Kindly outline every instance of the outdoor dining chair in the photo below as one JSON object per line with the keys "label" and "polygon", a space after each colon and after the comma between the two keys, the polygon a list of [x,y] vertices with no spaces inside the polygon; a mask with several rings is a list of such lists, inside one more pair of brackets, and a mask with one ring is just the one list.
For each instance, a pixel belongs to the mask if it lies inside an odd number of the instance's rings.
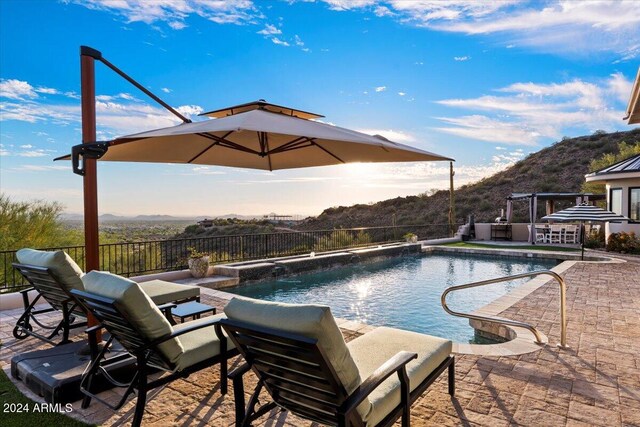
{"label": "outdoor dining chair", "polygon": [[[13,335],[17,340],[33,336],[53,345],[68,344],[70,330],[86,326],[86,322],[77,319],[86,319],[86,312],[70,292],[72,289],[84,290],[84,274],[81,269],[65,251],[43,251],[31,249],[22,249],[16,252],[17,263],[12,264],[32,287],[21,291],[25,311],[19,318],[13,330]],[[180,303],[194,300],[199,302],[200,294],[199,287],[183,285],[157,280],[139,284],[152,301],[164,310],[166,317],[172,321],[169,303]],[[53,324],[46,324],[39,315],[56,311],[62,313],[62,320]],[[41,298],[48,303],[50,307],[38,308]],[[29,302],[29,293],[33,290],[38,291],[34,299]],[[46,332],[41,333],[34,331],[34,323]],[[63,336],[59,342],[53,340],[60,332]]]}
{"label": "outdoor dining chair", "polygon": [[572,244],[578,243],[578,226],[576,225],[564,225],[563,243]]}
{"label": "outdoor dining chair", "polygon": [[[220,389],[223,396],[227,391],[227,359],[238,354],[232,342],[228,341],[218,322],[225,315],[216,315],[172,326],[158,308],[137,283],[125,278],[105,272],[92,271],[85,276],[85,291],[74,290],[70,291],[85,308],[93,314],[101,324],[88,329],[88,333],[95,335],[100,328],[104,328],[111,335],[101,351],[93,339],[88,340],[92,345],[92,361],[81,377],[80,390],[86,396],[81,406],[86,409],[94,398],[114,410],[120,409],[131,394],[135,393],[137,398],[132,426],[136,427],[141,424],[148,391],[206,368],[220,364]],[[113,380],[108,371],[110,366],[114,366],[133,356],[136,361],[135,375],[127,382]],[[126,389],[117,403],[108,402],[97,395],[92,387],[98,380],[111,382],[114,386]],[[127,352],[109,358],[108,346],[115,338]],[[157,369],[170,373],[152,380],[148,378]]]}
{"label": "outdoor dining chair", "polygon": [[[228,375],[233,381],[236,415],[236,426],[247,426],[262,415],[278,406],[300,417],[326,425],[343,426],[390,426],[401,417],[403,427],[410,425],[410,406],[444,371],[448,369],[448,392],[453,396],[455,391],[454,366],[451,341],[413,332],[384,327],[377,328],[346,344],[328,306],[284,304],[235,297],[224,308],[227,319],[221,319],[220,323],[246,361]],[[245,408],[243,377],[251,369],[258,378],[258,384]],[[257,408],[258,397],[264,388],[273,400]]]}
{"label": "outdoor dining chair", "polygon": [[550,227],[549,235],[548,239],[548,243],[559,243],[557,244],[563,243],[562,239],[563,229],[563,225],[551,224]]}

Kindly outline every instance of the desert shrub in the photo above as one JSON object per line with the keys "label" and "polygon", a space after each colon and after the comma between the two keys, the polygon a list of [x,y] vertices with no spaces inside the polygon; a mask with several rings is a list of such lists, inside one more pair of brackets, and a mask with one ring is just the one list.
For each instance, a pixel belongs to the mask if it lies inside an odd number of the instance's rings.
{"label": "desert shrub", "polygon": [[6,250],[19,249],[25,247],[41,248],[46,247],[66,246],[81,243],[80,234],[66,229],[59,219],[63,206],[56,202],[46,202],[42,201],[22,202],[12,200],[7,196],[0,193],[0,250]]}
{"label": "desert shrub", "polygon": [[606,247],[607,251],[635,254],[640,254],[640,239],[633,232],[629,233],[623,232],[618,233],[612,233],[609,237]]}
{"label": "desert shrub", "polygon": [[321,238],[314,244],[314,250],[319,251],[350,247],[363,245],[371,243],[372,239],[370,235],[364,231],[360,231],[354,234],[354,233],[343,230],[335,230],[329,235]]}

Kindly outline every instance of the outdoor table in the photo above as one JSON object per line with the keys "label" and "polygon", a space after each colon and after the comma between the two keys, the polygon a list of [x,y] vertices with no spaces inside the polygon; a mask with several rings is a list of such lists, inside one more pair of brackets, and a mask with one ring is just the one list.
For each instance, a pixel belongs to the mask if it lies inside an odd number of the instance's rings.
{"label": "outdoor table", "polygon": [[176,317],[180,319],[181,323],[184,323],[185,318],[190,317],[195,320],[195,319],[199,319],[201,315],[206,313],[210,311],[212,315],[216,314],[216,308],[199,302],[192,301],[186,303],[180,304],[171,310],[171,314]]}

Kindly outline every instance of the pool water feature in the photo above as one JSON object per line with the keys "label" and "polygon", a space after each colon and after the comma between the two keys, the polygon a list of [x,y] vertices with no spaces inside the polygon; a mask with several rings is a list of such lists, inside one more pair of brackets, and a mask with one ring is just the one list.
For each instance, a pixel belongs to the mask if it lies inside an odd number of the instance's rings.
{"label": "pool water feature", "polygon": [[[539,270],[549,269],[557,265],[556,260],[546,259],[503,258],[480,255],[458,254],[405,256],[292,276],[286,276],[270,281],[256,282],[224,289],[229,293],[265,300],[292,303],[311,303],[329,305],[335,316],[379,326],[389,326],[447,338],[457,342],[488,343],[486,339],[477,339],[467,319],[453,317],[444,311],[440,302],[441,293],[449,286]],[[521,279],[516,281],[499,283],[479,288],[473,288],[451,294],[448,298],[448,306],[457,311],[471,312],[494,300],[530,279]]]}

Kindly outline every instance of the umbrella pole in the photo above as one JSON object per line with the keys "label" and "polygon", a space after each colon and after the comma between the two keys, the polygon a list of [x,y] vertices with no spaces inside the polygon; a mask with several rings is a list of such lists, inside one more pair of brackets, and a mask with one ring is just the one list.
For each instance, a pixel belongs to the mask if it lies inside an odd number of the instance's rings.
{"label": "umbrella pole", "polygon": [[[84,214],[85,260],[85,271],[99,270],[99,243],[97,185],[97,176],[96,159],[86,157],[84,161],[85,172],[83,178]],[[93,143],[96,139],[95,83],[95,60],[91,53],[81,47],[81,103],[82,125],[82,143]],[[88,326],[98,325],[97,319],[88,313]],[[90,341],[94,336],[98,343],[102,340],[101,334],[98,330],[96,335],[89,335]]]}
{"label": "umbrella pole", "polygon": [[584,261],[584,250],[585,232],[584,221],[581,221],[581,260]]}

